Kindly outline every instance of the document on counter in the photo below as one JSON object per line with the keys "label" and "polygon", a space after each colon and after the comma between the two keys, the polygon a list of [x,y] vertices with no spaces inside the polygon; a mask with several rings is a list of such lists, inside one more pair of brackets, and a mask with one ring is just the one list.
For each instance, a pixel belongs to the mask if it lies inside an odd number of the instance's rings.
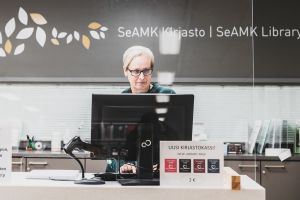
{"label": "document on counter", "polygon": [[78,170],[31,170],[26,176],[27,179],[43,179],[58,180],[73,181],[77,179],[80,175],[80,171]]}

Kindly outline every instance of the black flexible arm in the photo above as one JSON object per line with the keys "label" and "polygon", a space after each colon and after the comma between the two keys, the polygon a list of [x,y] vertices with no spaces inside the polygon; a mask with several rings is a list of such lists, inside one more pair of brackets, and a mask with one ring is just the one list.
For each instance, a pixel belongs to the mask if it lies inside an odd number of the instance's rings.
{"label": "black flexible arm", "polygon": [[73,150],[76,149],[83,150],[91,152],[95,154],[95,153],[99,152],[99,146],[95,146],[91,144],[83,142],[80,138],[81,137],[76,136],[70,140],[63,148],[66,154],[67,154],[77,161],[80,166],[82,174],[82,180],[84,177],[84,169],[82,164],[78,158],[73,154]]}

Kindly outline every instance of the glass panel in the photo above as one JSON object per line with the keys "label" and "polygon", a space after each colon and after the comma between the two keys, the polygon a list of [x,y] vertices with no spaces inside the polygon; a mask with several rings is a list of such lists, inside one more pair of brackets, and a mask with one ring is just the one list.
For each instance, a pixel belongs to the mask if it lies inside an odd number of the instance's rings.
{"label": "glass panel", "polygon": [[[251,126],[254,131],[251,133],[257,133],[256,147],[253,148],[260,160],[265,160],[261,162],[261,183],[266,189],[266,199],[279,199],[286,198],[293,199],[299,190],[295,187],[285,187],[295,176],[286,160],[297,158],[299,153],[299,107],[297,102],[299,95],[299,81],[300,74],[298,64],[299,66],[299,46],[298,42],[299,36],[299,12],[296,11],[297,2],[292,0],[285,2],[280,0],[268,1],[253,1],[253,9],[254,27],[257,27],[257,35],[254,39],[254,71],[253,106],[253,122]],[[277,188],[281,188],[281,190],[277,192]],[[272,163],[270,160],[270,156],[272,156]]]}
{"label": "glass panel", "polygon": [[[256,150],[256,140],[261,137],[258,131],[259,127],[263,127],[265,120],[280,119],[288,121],[278,122],[272,136],[266,137],[268,141],[274,141],[273,146],[288,145],[291,137],[298,128],[297,121],[290,123],[290,118],[296,119],[297,113],[293,108],[291,102],[296,105],[295,98],[289,96],[296,88],[273,86],[254,86],[253,79],[264,75],[263,70],[257,70],[254,77],[254,64],[261,65],[265,62],[261,55],[261,42],[269,42],[267,38],[253,38],[252,25],[260,25],[260,4],[249,0],[199,0],[195,1],[185,0],[173,0],[85,1],[54,0],[41,3],[36,0],[23,2],[21,9],[17,0],[10,0],[7,5],[0,8],[1,17],[0,28],[0,53],[1,57],[0,80],[0,120],[8,120],[14,127],[13,135],[14,147],[25,150],[28,145],[27,136],[43,143],[41,150],[49,150],[60,149],[59,142],[66,143],[75,136],[80,136],[83,141],[93,142],[91,137],[92,127],[92,94],[119,94],[127,90],[132,82],[128,83],[129,72],[124,77],[123,54],[128,47],[135,45],[145,46],[153,50],[154,58],[153,74],[141,73],[138,77],[147,77],[165,87],[173,89],[177,94],[194,94],[193,127],[192,139],[196,141],[224,141],[225,165],[231,167],[239,173],[248,175],[259,182],[259,165],[256,161],[256,154],[249,150],[250,147]],[[109,129],[114,131],[104,133],[117,134],[125,128],[114,124],[114,126],[104,126],[105,130]],[[41,14],[40,18],[33,15],[26,24],[26,16],[34,11]],[[13,17],[18,18],[16,28],[8,21]],[[140,72],[153,66],[138,65],[134,67],[141,67]],[[280,127],[287,133],[285,137],[279,135]],[[35,31],[30,35],[31,30],[26,26],[33,26]],[[254,41],[258,43],[256,51],[253,50]],[[274,93],[277,99],[274,104],[269,102],[274,100]],[[159,120],[163,122],[164,116],[160,116]],[[177,124],[186,118],[182,116]],[[102,171],[107,168],[104,164]],[[155,87],[154,82],[150,87]]]}

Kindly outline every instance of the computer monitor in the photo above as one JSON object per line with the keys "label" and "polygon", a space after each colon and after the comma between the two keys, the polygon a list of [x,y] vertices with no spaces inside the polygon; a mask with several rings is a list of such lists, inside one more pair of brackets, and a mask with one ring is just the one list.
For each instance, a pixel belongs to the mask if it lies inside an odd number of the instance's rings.
{"label": "computer monitor", "polygon": [[138,161],[138,165],[137,169],[139,178],[151,178],[153,164],[159,164],[159,141],[166,140],[172,141],[177,140],[192,140],[193,109],[194,105],[194,96],[189,94],[138,94],[134,95],[130,94],[92,94],[92,101],[91,134],[91,143],[99,146],[99,153],[95,156],[100,159],[108,159],[113,158],[117,160],[122,159],[129,161]]}

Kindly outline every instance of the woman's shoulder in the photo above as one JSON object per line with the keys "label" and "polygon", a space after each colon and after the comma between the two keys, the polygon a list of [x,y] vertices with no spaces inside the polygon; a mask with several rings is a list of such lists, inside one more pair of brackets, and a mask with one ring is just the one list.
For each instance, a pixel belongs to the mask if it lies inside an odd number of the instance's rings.
{"label": "woman's shoulder", "polygon": [[166,87],[164,87],[160,85],[157,83],[152,83],[153,86],[149,92],[150,93],[157,93],[172,94],[176,94],[176,93],[173,89]]}
{"label": "woman's shoulder", "polygon": [[132,93],[131,90],[131,88],[127,88],[123,90],[122,93]]}

